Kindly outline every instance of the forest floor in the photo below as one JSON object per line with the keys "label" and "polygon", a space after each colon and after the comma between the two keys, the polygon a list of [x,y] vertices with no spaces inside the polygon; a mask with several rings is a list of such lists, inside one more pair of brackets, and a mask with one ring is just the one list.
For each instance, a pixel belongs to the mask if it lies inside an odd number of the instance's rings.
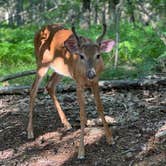
{"label": "forest floor", "polygon": [[106,142],[102,126],[97,114],[92,94],[88,90],[85,92],[86,100],[86,107],[89,124],[85,131],[85,141],[86,159],[81,161],[77,159],[77,155],[80,131],[79,128],[79,108],[76,99],[76,93],[74,92],[63,93],[63,94],[58,93],[57,95],[64,111],[73,127],[72,131],[65,131],[54,108],[53,103],[49,96],[46,94],[39,94],[36,100],[36,104],[34,112],[34,122],[35,140],[29,140],[27,138],[26,130],[28,119],[28,111],[29,95],[8,95],[0,96],[0,165],[9,166],[162,166],[166,165],[166,86],[159,86],[157,87],[131,89],[116,89],[101,91],[101,96],[103,103],[106,117],[112,130],[115,144],[110,147]]}

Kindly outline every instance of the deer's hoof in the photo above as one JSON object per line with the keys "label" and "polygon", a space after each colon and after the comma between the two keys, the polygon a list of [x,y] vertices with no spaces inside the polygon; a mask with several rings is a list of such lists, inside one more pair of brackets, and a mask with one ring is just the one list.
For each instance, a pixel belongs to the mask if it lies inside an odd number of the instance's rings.
{"label": "deer's hoof", "polygon": [[80,160],[85,160],[85,155],[78,155],[77,159]]}
{"label": "deer's hoof", "polygon": [[66,130],[68,131],[72,130],[72,126],[69,124],[67,125],[65,125]]}
{"label": "deer's hoof", "polygon": [[85,158],[85,150],[80,148],[78,153],[78,157],[76,157],[80,160],[84,160]]}
{"label": "deer's hoof", "polygon": [[28,139],[34,139],[34,135],[33,131],[28,131]]}
{"label": "deer's hoof", "polygon": [[115,143],[112,136],[108,138],[106,138],[107,143],[110,145],[116,144]]}

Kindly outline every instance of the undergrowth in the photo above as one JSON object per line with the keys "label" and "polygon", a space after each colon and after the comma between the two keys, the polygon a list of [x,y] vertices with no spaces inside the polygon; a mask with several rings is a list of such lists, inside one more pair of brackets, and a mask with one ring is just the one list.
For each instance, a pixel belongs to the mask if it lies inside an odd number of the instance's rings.
{"label": "undergrowth", "polygon": [[[101,79],[109,80],[110,79],[116,79],[123,78],[121,79],[130,78],[135,78],[154,73],[156,72],[156,60],[164,56],[166,51],[164,45],[153,29],[149,26],[142,28],[138,23],[137,27],[125,22],[120,25],[120,34],[119,53],[119,57],[118,66],[116,70],[114,67],[114,59],[115,49],[111,53],[103,54],[105,65],[105,71],[101,75]],[[0,76],[11,74],[28,70],[31,70],[36,68],[33,46],[33,41],[35,32],[39,29],[35,26],[26,26],[22,27],[13,29],[5,27],[0,28]],[[94,40],[96,39],[97,35],[101,33],[101,26],[93,25],[88,32],[82,29],[78,29],[78,33],[85,36],[89,37]],[[20,79],[9,81],[9,84],[31,84],[33,79],[30,77],[26,77]],[[105,38],[110,38],[115,39],[115,33],[113,27],[108,27],[107,34]],[[64,79],[64,82],[68,82],[68,79]]]}

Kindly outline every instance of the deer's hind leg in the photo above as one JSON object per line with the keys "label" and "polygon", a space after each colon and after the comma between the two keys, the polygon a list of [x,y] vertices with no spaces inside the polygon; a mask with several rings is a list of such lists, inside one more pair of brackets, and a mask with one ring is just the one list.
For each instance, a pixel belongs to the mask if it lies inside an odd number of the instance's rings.
{"label": "deer's hind leg", "polygon": [[64,127],[68,128],[66,129],[70,129],[72,128],[65,115],[60,105],[60,104],[57,99],[55,89],[56,85],[60,80],[60,76],[56,73],[54,72],[51,77],[46,87],[47,90],[49,94],[53,101],[55,107],[58,112],[60,118],[62,123],[64,124]]}
{"label": "deer's hind leg", "polygon": [[49,67],[42,67],[37,70],[35,79],[30,92],[30,96],[29,109],[29,120],[27,130],[28,139],[32,139],[34,138],[33,125],[33,111],[35,100],[39,86],[43,78],[47,72],[48,68]]}

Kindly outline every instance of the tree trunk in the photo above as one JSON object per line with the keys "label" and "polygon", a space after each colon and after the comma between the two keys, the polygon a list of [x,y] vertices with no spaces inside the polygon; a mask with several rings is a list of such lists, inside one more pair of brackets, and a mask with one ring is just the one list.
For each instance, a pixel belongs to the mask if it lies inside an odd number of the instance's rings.
{"label": "tree trunk", "polygon": [[119,37],[120,39],[119,30],[119,23],[121,11],[121,7],[123,4],[123,0],[119,0],[121,1],[116,5],[116,11],[115,9],[116,16],[115,14],[116,18],[115,20],[116,34],[116,43],[115,56],[114,67],[117,68],[118,60],[119,52],[118,47],[119,49]]}
{"label": "tree trunk", "polygon": [[[97,24],[98,24],[98,2],[96,2],[94,8],[94,13],[95,11],[94,18],[94,23]],[[96,0],[96,1],[97,1],[98,0]]]}
{"label": "tree trunk", "polygon": [[81,27],[87,29],[89,29],[91,22],[90,16],[91,8],[90,9],[91,0],[83,0],[82,3],[83,1],[82,8],[82,17],[83,17],[81,21]]}
{"label": "tree trunk", "polygon": [[23,24],[23,13],[22,15],[23,9],[23,0],[17,0],[16,7],[16,16],[15,17],[17,26],[19,26]]}
{"label": "tree trunk", "polygon": [[105,1],[103,6],[102,13],[102,21],[105,25],[106,23],[106,6]]}
{"label": "tree trunk", "polygon": [[116,4],[113,0],[109,0],[108,3],[108,10],[109,16],[110,24],[115,24],[115,17],[116,13],[115,12]]}
{"label": "tree trunk", "polygon": [[34,1],[33,0],[29,0],[29,9],[30,7],[29,12],[30,16],[29,14],[30,20],[31,21],[35,20],[36,16],[35,15],[35,8]]}
{"label": "tree trunk", "polygon": [[[14,20],[15,22],[14,17],[15,11],[16,1],[14,0],[9,1],[11,2],[7,2],[8,9],[7,7],[9,17],[8,22],[9,20],[9,25],[10,27],[14,26]],[[10,3],[11,3],[11,4],[10,5]]]}
{"label": "tree trunk", "polygon": [[130,20],[133,24],[135,24],[135,20],[134,11],[134,6],[132,0],[127,0],[128,5],[128,9]]}

